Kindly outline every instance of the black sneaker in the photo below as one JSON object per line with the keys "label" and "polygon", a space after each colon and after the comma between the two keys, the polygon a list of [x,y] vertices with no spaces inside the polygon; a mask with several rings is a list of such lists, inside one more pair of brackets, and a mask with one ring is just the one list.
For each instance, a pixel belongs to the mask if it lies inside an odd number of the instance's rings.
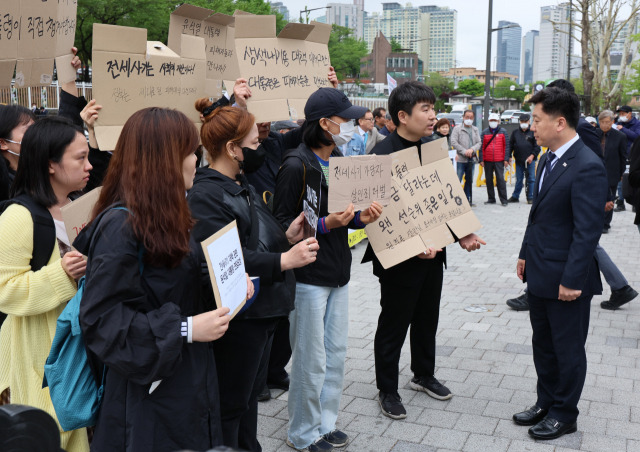
{"label": "black sneaker", "polygon": [[301,449],[295,447],[295,446],[288,438],[285,443],[290,447],[296,450],[306,452],[330,452],[334,450],[333,446],[321,437],[320,437],[313,442],[313,443],[306,447]]}
{"label": "black sneaker", "polygon": [[601,308],[611,310],[616,310],[625,304],[632,300],[638,296],[638,292],[628,285],[621,289],[613,290],[610,299],[601,303]]}
{"label": "black sneaker", "polygon": [[626,209],[624,203],[618,203],[614,209],[612,210],[615,212],[625,211]]}
{"label": "black sneaker", "polygon": [[381,410],[384,415],[393,419],[403,419],[407,417],[406,411],[402,403],[401,397],[397,394],[390,394],[380,391],[378,400],[381,408]]}
{"label": "black sneaker", "polygon": [[496,204],[496,201],[494,200],[490,200],[483,203],[486,205],[489,204]]}
{"label": "black sneaker", "polygon": [[452,397],[452,393],[447,387],[443,385],[433,376],[427,377],[414,377],[409,384],[412,389],[423,392],[436,399],[441,400],[447,400]]}
{"label": "black sneaker", "polygon": [[349,443],[349,439],[348,435],[341,431],[336,429],[322,436],[325,441],[329,443],[335,448],[340,448],[345,446]]}
{"label": "black sneaker", "polygon": [[509,307],[517,311],[525,311],[529,310],[528,297],[527,292],[524,292],[522,295],[516,298],[507,300],[506,303]]}
{"label": "black sneaker", "polygon": [[519,199],[512,196],[508,200],[509,203],[518,203],[519,201]]}
{"label": "black sneaker", "polygon": [[257,401],[262,402],[269,401],[271,398],[271,393],[269,387],[265,385],[262,391],[258,394],[257,399]]}

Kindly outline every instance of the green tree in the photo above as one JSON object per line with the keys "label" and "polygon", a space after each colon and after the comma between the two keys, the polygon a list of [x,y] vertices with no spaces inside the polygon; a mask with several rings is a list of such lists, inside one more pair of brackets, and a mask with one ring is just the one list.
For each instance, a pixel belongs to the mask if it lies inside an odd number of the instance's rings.
{"label": "green tree", "polygon": [[[75,45],[78,49],[80,59],[87,64],[91,61],[93,24],[96,23],[144,28],[148,30],[148,40],[155,41],[167,42],[170,13],[183,2],[172,0],[78,0]],[[188,0],[190,4],[208,8],[220,13],[231,14],[237,9],[259,15],[276,14],[276,26],[278,33],[286,23],[282,15],[272,10],[270,4],[264,0]]]}
{"label": "green tree", "polygon": [[[493,92],[493,96],[497,98],[508,98],[515,99],[522,104],[525,96],[523,89],[518,86],[515,82],[509,79],[503,79],[498,82],[495,86]],[[515,86],[515,90],[511,90],[511,86]]]}
{"label": "green tree", "polygon": [[401,44],[397,41],[395,37],[392,37],[390,42],[391,46],[391,52],[403,52],[403,48]]}
{"label": "green tree", "polygon": [[481,82],[476,79],[466,79],[458,82],[458,91],[462,93],[474,96],[479,96],[483,95],[484,91],[484,86]]}
{"label": "green tree", "polygon": [[343,79],[346,77],[359,77],[361,59],[367,55],[367,47],[365,41],[357,39],[352,36],[352,30],[348,28],[333,24],[328,46],[331,63],[335,69],[338,79]]}

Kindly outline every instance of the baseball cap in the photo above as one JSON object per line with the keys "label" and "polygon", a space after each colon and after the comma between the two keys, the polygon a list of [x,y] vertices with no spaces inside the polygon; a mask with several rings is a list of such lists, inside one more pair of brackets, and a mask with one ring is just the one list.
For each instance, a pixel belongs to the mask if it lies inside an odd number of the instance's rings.
{"label": "baseball cap", "polygon": [[366,112],[368,108],[352,105],[345,94],[338,90],[333,88],[320,88],[311,95],[307,101],[304,110],[305,116],[308,121],[317,120],[324,117],[327,118],[334,115],[346,119],[360,119]]}
{"label": "baseball cap", "polygon": [[616,111],[616,112],[620,112],[620,111],[628,113],[632,112],[632,111],[631,107],[630,107],[626,105],[619,107]]}
{"label": "baseball cap", "polygon": [[277,132],[282,130],[298,128],[299,126],[296,122],[288,120],[281,120],[283,121],[279,121],[273,122],[271,124],[271,131]]}
{"label": "baseball cap", "polygon": [[596,123],[597,121],[594,117],[590,116],[588,116],[584,119],[588,122],[591,123]]}
{"label": "baseball cap", "polygon": [[499,115],[495,113],[491,113],[489,116],[488,120],[490,121],[494,120],[496,121],[500,121],[500,117]]}
{"label": "baseball cap", "polygon": [[523,114],[519,116],[519,121],[522,122],[526,122],[530,120],[530,115],[528,114]]}

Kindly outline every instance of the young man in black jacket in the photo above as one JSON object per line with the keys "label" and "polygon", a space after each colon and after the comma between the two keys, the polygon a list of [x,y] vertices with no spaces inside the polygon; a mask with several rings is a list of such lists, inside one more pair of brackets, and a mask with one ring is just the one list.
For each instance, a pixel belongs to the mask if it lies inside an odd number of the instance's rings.
{"label": "young man in black jacket", "polygon": [[[409,386],[440,400],[446,400],[452,397],[451,392],[434,377],[436,336],[443,279],[443,267],[446,263],[446,251],[431,249],[421,250],[417,256],[387,269],[383,268],[369,245],[362,262],[373,261],[373,272],[379,279],[381,287],[381,308],[374,344],[376,379],[379,392],[379,402],[383,414],[393,419],[406,419],[406,412],[398,392],[399,361],[402,347],[410,325],[411,359],[411,368],[415,376]],[[436,120],[434,105],[436,99],[433,90],[420,82],[407,82],[394,89],[389,99],[389,112],[397,129],[372,149],[371,154],[385,155],[414,146],[419,147],[430,140]],[[473,233],[459,240],[460,246],[468,251],[479,249],[485,242]]]}
{"label": "young man in black jacket", "polygon": [[513,132],[510,138],[510,148],[509,161],[514,156],[516,165],[516,182],[512,196],[507,201],[512,203],[519,202],[519,198],[523,185],[523,178],[525,183],[525,191],[528,204],[532,204],[535,179],[535,162],[540,151],[540,146],[537,145],[533,132],[530,129],[530,114],[524,114],[519,117],[520,129]]}

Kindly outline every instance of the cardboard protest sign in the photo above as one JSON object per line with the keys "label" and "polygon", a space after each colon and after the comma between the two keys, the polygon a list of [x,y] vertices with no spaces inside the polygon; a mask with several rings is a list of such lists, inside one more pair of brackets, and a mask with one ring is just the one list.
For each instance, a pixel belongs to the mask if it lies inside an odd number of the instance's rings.
{"label": "cardboard protest sign", "polygon": [[454,242],[453,232],[459,239],[481,228],[480,222],[472,211],[448,156],[447,142],[444,138],[433,142],[423,144],[421,148],[422,166],[416,165],[419,160],[418,153],[415,147],[392,154],[395,160],[392,165],[394,169],[393,184],[391,191],[391,202],[384,209],[378,221],[366,226],[366,232],[375,253],[384,268],[388,268],[415,256],[429,247],[437,249]]}
{"label": "cardboard protest sign", "polygon": [[102,187],[98,187],[93,190],[61,208],[61,212],[67,234],[71,244],[89,221],[94,207],[99,197]]}
{"label": "cardboard protest sign", "polygon": [[321,188],[322,174],[316,168],[310,165],[305,165],[305,170],[304,181],[305,183],[302,202],[302,206],[304,214],[304,228],[303,239],[311,237],[316,238],[318,219],[319,219],[320,207]]}
{"label": "cardboard protest sign", "polygon": [[288,23],[276,38],[276,16],[252,15],[235,15],[235,46],[239,69],[239,75],[247,80],[253,96],[248,99],[248,110],[256,116],[256,122],[271,121],[302,118],[306,101],[311,94],[319,88],[331,86],[327,76],[330,65],[327,43],[331,32],[331,25],[318,23],[306,24]]}
{"label": "cardboard protest sign", "polygon": [[329,158],[329,187],[328,212],[343,212],[349,203],[353,203],[356,211],[367,209],[375,201],[384,206],[388,204],[390,198],[391,180],[392,175],[391,168],[393,159],[391,155],[364,155],[360,156],[334,157]]}
{"label": "cardboard protest sign", "polygon": [[16,74],[15,81],[16,87],[33,86],[45,86],[51,84],[53,78],[54,60],[58,68],[58,79],[62,84],[75,79],[75,73],[57,59],[70,53],[74,42],[76,23],[77,0],[0,0],[0,87],[10,87],[15,68]]}
{"label": "cardboard protest sign", "polygon": [[247,284],[243,254],[236,221],[235,220],[201,243],[207,264],[217,307],[229,307],[232,319],[242,308],[246,303]]}
{"label": "cardboard protest sign", "polygon": [[169,27],[168,46],[177,53],[181,55],[181,35],[185,34],[204,38],[207,66],[206,76],[207,80],[207,96],[218,97],[222,94],[222,81],[226,82],[227,89],[231,91],[235,81],[239,76],[239,70],[235,50],[234,25],[235,17],[215,12],[212,10],[187,4],[182,4],[171,14]]}
{"label": "cardboard protest sign", "polygon": [[160,42],[147,42],[147,30],[143,29],[99,24],[94,24],[93,35],[93,96],[103,107],[95,127],[96,137],[101,150],[114,150],[124,123],[134,112],[147,107],[159,107],[174,108],[181,111],[198,126],[200,125],[199,115],[194,106],[195,100],[205,96],[205,78],[206,64],[204,42],[202,38],[181,34],[182,46],[182,55],[177,54]]}

